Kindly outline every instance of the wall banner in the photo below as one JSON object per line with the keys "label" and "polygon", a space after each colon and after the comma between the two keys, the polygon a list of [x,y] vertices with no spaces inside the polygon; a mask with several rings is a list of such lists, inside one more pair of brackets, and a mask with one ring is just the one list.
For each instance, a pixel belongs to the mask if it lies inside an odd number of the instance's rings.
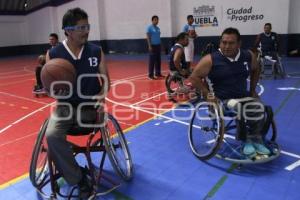
{"label": "wall banner", "polygon": [[193,10],[193,15],[195,20],[194,25],[197,27],[211,27],[211,26],[215,27],[219,25],[219,20],[217,16],[216,15],[215,7],[213,4],[212,6],[208,5],[201,5],[203,6],[194,7]]}

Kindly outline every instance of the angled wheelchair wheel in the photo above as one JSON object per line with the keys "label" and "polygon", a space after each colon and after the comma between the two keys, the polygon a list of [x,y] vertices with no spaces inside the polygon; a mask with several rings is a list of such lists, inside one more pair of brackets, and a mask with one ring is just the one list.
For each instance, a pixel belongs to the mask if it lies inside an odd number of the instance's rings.
{"label": "angled wheelchair wheel", "polygon": [[30,170],[29,174],[30,180],[33,186],[37,188],[41,188],[44,184],[46,184],[49,173],[48,164],[48,159],[47,152],[48,148],[47,143],[45,136],[46,129],[48,124],[48,120],[46,120],[42,126],[39,132],[33,151],[30,166]]}
{"label": "angled wheelchair wheel", "polygon": [[182,78],[181,78],[177,76],[173,76],[169,74],[168,74],[165,80],[165,84],[167,91],[169,95],[174,94],[179,87],[184,85]]}
{"label": "angled wheelchair wheel", "polygon": [[276,65],[276,70],[275,75],[279,75],[281,78],[285,78],[286,74],[285,70],[281,62],[281,61],[280,57]]}
{"label": "angled wheelchair wheel", "polygon": [[116,119],[112,116],[113,115],[108,114],[107,122],[105,126],[102,130],[102,134],[103,140],[108,156],[113,167],[116,172],[120,177],[126,181],[132,180],[131,179],[133,175],[133,168],[131,155],[128,147],[126,139],[120,126]]}
{"label": "angled wheelchair wheel", "polygon": [[223,116],[219,106],[217,105],[210,105],[206,102],[201,102],[196,105],[190,124],[188,135],[190,148],[195,156],[201,160],[208,160],[216,154],[222,143],[224,135],[224,121],[222,117]]}

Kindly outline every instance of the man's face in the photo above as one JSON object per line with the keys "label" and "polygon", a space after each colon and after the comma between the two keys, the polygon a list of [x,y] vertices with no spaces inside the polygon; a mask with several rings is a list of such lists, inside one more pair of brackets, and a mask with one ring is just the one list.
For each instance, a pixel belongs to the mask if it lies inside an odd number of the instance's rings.
{"label": "man's face", "polygon": [[185,47],[189,44],[189,40],[187,35],[183,38],[185,39],[182,39],[181,43],[183,47]]}
{"label": "man's face", "polygon": [[188,24],[191,25],[194,23],[194,18],[192,17],[188,19]]}
{"label": "man's face", "polygon": [[58,42],[58,41],[55,37],[51,36],[49,38],[49,44],[52,46],[56,46]]}
{"label": "man's face", "polygon": [[159,21],[159,19],[157,18],[153,18],[152,23],[153,25],[157,25]]}
{"label": "man's face", "polygon": [[224,56],[232,58],[234,58],[237,54],[240,47],[240,43],[237,38],[237,35],[233,34],[224,34],[221,39],[220,44],[220,48]]}
{"label": "man's face", "polygon": [[69,37],[78,45],[83,45],[87,42],[89,34],[90,28],[90,26],[87,19],[82,19],[77,22],[77,24],[67,31]]}
{"label": "man's face", "polygon": [[264,27],[264,31],[267,35],[268,34],[271,32],[271,26],[269,25],[265,25]]}

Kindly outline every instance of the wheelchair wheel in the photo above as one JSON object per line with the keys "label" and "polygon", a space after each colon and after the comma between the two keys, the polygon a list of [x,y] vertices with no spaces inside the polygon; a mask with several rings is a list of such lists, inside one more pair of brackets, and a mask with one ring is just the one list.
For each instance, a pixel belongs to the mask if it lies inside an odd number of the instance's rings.
{"label": "wheelchair wheel", "polygon": [[30,166],[30,170],[29,174],[30,180],[33,186],[37,188],[39,188],[43,185],[45,184],[47,178],[49,173],[48,168],[48,159],[47,152],[48,148],[47,143],[45,136],[46,129],[48,124],[48,120],[46,120],[42,126],[39,132],[33,151]]}
{"label": "wheelchair wheel", "polygon": [[276,70],[275,75],[279,75],[281,78],[285,78],[286,74],[282,64],[280,60],[280,57],[276,65]]}
{"label": "wheelchair wheel", "polygon": [[224,121],[222,117],[223,116],[219,106],[215,105],[210,105],[206,102],[201,102],[196,105],[190,124],[188,135],[190,148],[195,156],[201,160],[205,160],[209,159],[215,155],[220,147],[222,143],[224,135]]}
{"label": "wheelchair wheel", "polygon": [[126,181],[132,180],[133,172],[132,160],[131,155],[125,137],[119,124],[115,118],[112,115],[108,114],[107,122],[105,127],[102,131],[102,135],[104,143],[108,156],[113,167],[116,172],[120,177]]}
{"label": "wheelchair wheel", "polygon": [[168,94],[172,94],[176,92],[177,88],[179,88],[179,86],[183,86],[184,84],[182,78],[168,74],[165,80],[165,84]]}

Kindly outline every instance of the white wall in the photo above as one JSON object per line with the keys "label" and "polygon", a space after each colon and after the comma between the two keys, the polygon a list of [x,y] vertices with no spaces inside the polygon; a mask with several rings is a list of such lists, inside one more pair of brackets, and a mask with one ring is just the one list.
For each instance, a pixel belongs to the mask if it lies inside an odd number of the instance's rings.
{"label": "white wall", "polygon": [[86,11],[89,17],[89,22],[91,25],[91,30],[89,36],[89,40],[100,40],[100,36],[99,19],[98,4],[98,0],[76,0],[62,5],[56,8],[57,10],[57,18],[55,23],[59,32],[60,38],[63,39],[65,38],[64,33],[64,32],[61,27],[62,27],[62,20],[63,16],[67,10],[72,8],[79,7]]}
{"label": "white wall", "polygon": [[21,16],[0,16],[0,46],[7,46],[24,45],[26,44],[27,34],[25,30],[26,26],[26,20]]}
{"label": "white wall", "polygon": [[[65,38],[61,25],[62,16],[69,8],[79,7],[88,12],[91,28],[89,40],[109,40],[136,39],[145,38],[145,29],[151,22],[151,15],[158,15],[160,19],[159,24],[162,33],[162,37],[171,37],[177,35],[181,30],[186,21],[187,14],[194,14],[194,8],[198,8],[202,6],[215,6],[215,11],[211,17],[216,17],[218,21],[218,26],[208,26],[196,28],[199,36],[218,36],[225,27],[232,26],[238,28],[242,34],[247,35],[256,34],[262,31],[264,23],[269,22],[273,24],[273,30],[280,34],[295,33],[300,33],[300,26],[299,22],[300,14],[300,0],[200,0],[117,0],[75,0],[57,7],[47,7],[24,16],[0,16],[0,46],[8,46],[47,43],[49,32],[57,32],[61,40]],[[252,6],[252,11],[251,15],[263,15],[263,20],[231,21],[227,13],[227,9],[237,9],[244,8],[248,9]]]}
{"label": "white wall", "polygon": [[300,1],[298,0],[290,0],[290,5],[289,22],[289,30],[288,28],[289,33],[300,33],[300,11],[299,13],[300,7]]}
{"label": "white wall", "polygon": [[102,20],[101,21],[102,35],[101,39],[137,39],[146,37],[146,28],[151,22],[151,17],[154,15],[158,15],[160,20],[159,21],[159,25],[161,28],[161,37],[167,37],[171,36],[170,5],[169,0],[120,0],[99,0],[100,4],[99,13],[101,13]]}
{"label": "white wall", "polygon": [[57,30],[56,24],[54,22],[54,18],[56,10],[55,8],[51,7],[47,7],[32,13],[26,16],[26,25],[27,39],[26,43],[29,44],[40,44],[48,42],[48,37],[50,32],[56,32]]}
{"label": "white wall", "polygon": [[[175,25],[175,32],[180,32],[183,26],[186,22],[186,16],[189,14],[195,15],[193,14],[194,8],[198,8],[204,6],[215,7],[215,12],[209,17],[205,17],[211,19],[216,17],[218,21],[218,26],[209,26],[209,22],[206,27],[200,27],[196,29],[198,35],[203,36],[219,35],[225,27],[234,27],[238,28],[243,35],[249,35],[256,34],[263,31],[263,25],[267,22],[272,23],[274,31],[278,33],[287,33],[288,28],[287,23],[288,22],[289,0],[222,0],[173,0],[175,12],[174,16],[178,18],[173,22]],[[242,9],[251,9],[252,12],[248,14],[236,14],[240,16],[251,15],[263,15],[263,19],[242,21],[238,20],[231,20],[233,15],[228,15],[227,12],[230,9],[238,10]],[[205,18],[204,16],[201,18]]]}

